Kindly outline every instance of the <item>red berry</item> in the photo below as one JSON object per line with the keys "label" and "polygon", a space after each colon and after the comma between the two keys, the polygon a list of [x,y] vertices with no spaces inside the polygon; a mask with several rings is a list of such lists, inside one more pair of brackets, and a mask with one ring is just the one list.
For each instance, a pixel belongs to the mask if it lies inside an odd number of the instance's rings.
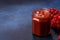
{"label": "red berry", "polygon": [[56,24],[55,22],[57,29],[60,29],[60,15],[57,15]]}
{"label": "red berry", "polygon": [[53,27],[54,28],[56,20],[55,22],[55,19],[52,19],[51,22],[51,29]]}
{"label": "red berry", "polygon": [[58,15],[54,15],[54,18],[58,17],[56,16]]}
{"label": "red berry", "polygon": [[[51,22],[51,28],[54,27],[52,28],[56,27],[59,31],[60,27],[60,12],[52,8],[49,10],[53,13],[51,13],[51,19],[52,17]],[[55,10],[53,12],[50,10]]]}
{"label": "red berry", "polygon": [[59,13],[59,11],[55,10],[53,14],[55,15]]}
{"label": "red berry", "polygon": [[60,33],[58,36],[58,40],[60,40]]}
{"label": "red berry", "polygon": [[51,18],[52,17],[55,15],[51,14]]}
{"label": "red berry", "polygon": [[53,19],[56,21],[57,19],[57,15],[54,15]]}
{"label": "red berry", "polygon": [[60,15],[59,14],[58,19],[60,19]]}
{"label": "red berry", "polygon": [[56,10],[54,8],[50,8],[49,12],[50,11],[52,13]]}

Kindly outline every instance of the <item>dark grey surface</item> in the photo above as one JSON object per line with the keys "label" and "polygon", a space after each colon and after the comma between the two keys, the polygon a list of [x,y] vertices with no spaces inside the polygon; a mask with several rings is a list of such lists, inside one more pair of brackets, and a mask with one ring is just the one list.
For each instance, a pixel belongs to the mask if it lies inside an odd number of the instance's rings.
{"label": "dark grey surface", "polygon": [[[4,1],[0,1],[0,40],[33,40],[31,39],[38,40],[57,40],[57,35],[52,31],[51,30],[52,36],[46,38],[42,38],[34,37],[32,35],[32,30],[31,17],[32,12],[34,9],[43,8],[48,8],[53,7],[57,9],[59,9],[60,8],[59,3],[60,2],[56,0],[54,1],[55,0],[47,1],[46,3],[46,0],[44,1],[37,1],[39,0],[35,1],[31,1],[25,0],[26,1],[19,0],[21,1],[17,0],[19,1],[14,0],[16,1],[12,0],[14,1],[11,0],[11,1],[6,0],[8,1],[4,0],[6,1],[2,0]],[[56,5],[55,6],[55,4],[56,4]]]}

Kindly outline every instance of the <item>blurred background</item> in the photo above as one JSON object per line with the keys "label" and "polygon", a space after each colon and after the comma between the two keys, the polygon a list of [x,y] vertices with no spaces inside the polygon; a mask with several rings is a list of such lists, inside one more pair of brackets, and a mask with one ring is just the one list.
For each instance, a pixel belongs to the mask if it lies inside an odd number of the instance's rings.
{"label": "blurred background", "polygon": [[49,37],[43,38],[36,37],[32,35],[32,24],[31,19],[32,11],[36,9],[43,8],[52,8],[50,7],[55,8],[58,10],[60,9],[60,5],[58,4],[60,4],[60,0],[0,0],[0,40],[46,40],[44,39],[49,40],[57,40],[57,34],[54,34],[56,33],[52,30],[51,29],[51,34],[53,34]]}

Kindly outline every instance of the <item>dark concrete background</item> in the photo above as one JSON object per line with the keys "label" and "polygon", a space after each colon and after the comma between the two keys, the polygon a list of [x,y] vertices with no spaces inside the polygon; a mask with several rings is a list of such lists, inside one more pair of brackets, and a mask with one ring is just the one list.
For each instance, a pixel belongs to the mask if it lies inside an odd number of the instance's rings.
{"label": "dark concrete background", "polygon": [[60,4],[59,6],[60,1],[58,0],[0,0],[0,40],[33,40],[31,39],[36,40],[57,40],[57,36],[52,29],[51,32],[52,36],[45,38],[40,38],[32,36],[32,25],[31,22],[32,24],[31,19],[32,12],[34,9],[45,8],[51,8],[51,7],[55,8],[59,10],[60,8]]}

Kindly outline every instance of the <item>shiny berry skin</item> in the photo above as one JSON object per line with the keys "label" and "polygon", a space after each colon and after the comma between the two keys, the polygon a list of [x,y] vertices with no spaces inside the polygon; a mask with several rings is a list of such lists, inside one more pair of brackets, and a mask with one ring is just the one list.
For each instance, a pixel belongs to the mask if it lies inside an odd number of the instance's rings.
{"label": "shiny berry skin", "polygon": [[53,14],[49,14],[51,15],[51,19],[53,19],[54,15]]}
{"label": "shiny berry skin", "polygon": [[60,13],[57,18],[56,25],[58,30],[59,28],[60,30]]}
{"label": "shiny berry skin", "polygon": [[51,28],[53,27],[57,27],[56,28],[58,31],[60,28],[60,14],[57,14],[53,16],[53,19],[51,19]]}
{"label": "shiny berry skin", "polygon": [[54,11],[54,15],[58,14],[60,12],[56,10]]}
{"label": "shiny berry skin", "polygon": [[60,33],[58,36],[58,40],[60,40]]}
{"label": "shiny berry skin", "polygon": [[54,8],[50,8],[49,10],[52,14],[55,10]]}
{"label": "shiny berry skin", "polygon": [[56,24],[56,23],[55,19],[52,19],[51,22],[51,28],[54,28]]}

